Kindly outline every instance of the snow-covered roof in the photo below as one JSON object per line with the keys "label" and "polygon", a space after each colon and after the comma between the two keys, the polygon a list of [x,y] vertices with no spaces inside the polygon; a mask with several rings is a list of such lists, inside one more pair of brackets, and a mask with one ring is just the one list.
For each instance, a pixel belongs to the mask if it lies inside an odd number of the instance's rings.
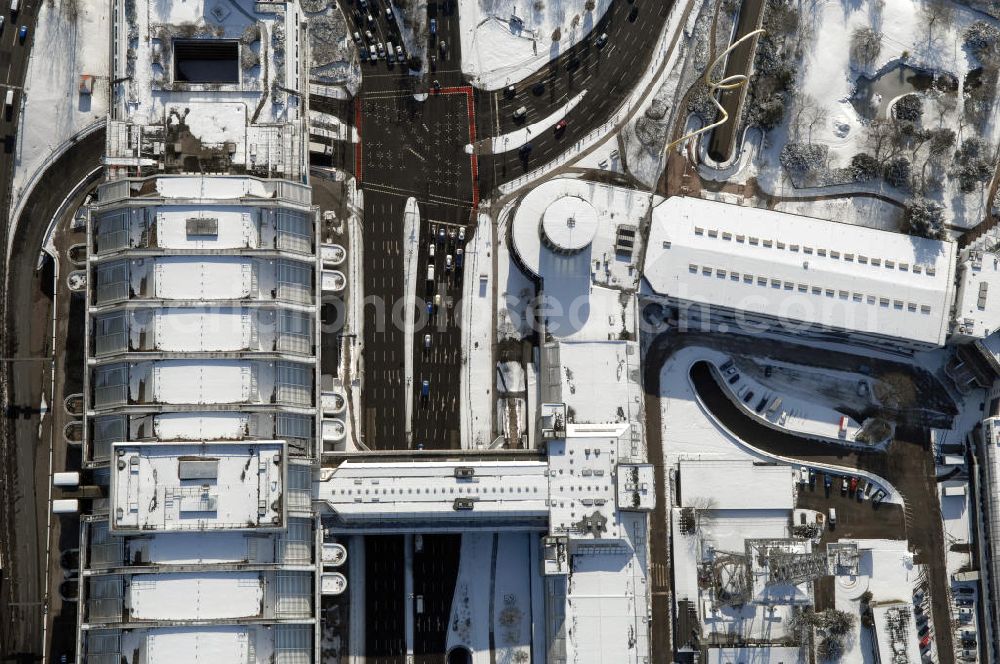
{"label": "snow-covered roof", "polygon": [[544,350],[549,370],[543,381],[546,391],[543,395],[543,401],[565,403],[569,412],[568,422],[578,424],[599,424],[633,422],[641,428],[641,390],[639,370],[639,350],[636,342],[618,341],[588,341],[584,342],[562,341],[546,344]]}
{"label": "snow-covered roof", "polygon": [[966,253],[959,264],[958,281],[954,318],[956,334],[966,337],[975,338],[987,337],[1000,328],[1000,255],[975,251]]}
{"label": "snow-covered roof", "polygon": [[259,617],[263,614],[264,589],[264,579],[258,571],[242,572],[225,571],[218,572],[143,574],[140,582],[129,583],[127,598],[131,620],[216,620]]}
{"label": "snow-covered roof", "polygon": [[628,423],[569,426],[565,438],[550,440],[547,444],[550,473],[548,492],[551,513],[549,530],[551,534],[564,534],[583,540],[619,539],[623,536],[618,513],[616,478],[619,460],[623,453],[620,449],[620,443],[630,444],[627,434],[631,429]]}
{"label": "snow-covered roof", "polygon": [[912,611],[912,603],[900,601],[885,603],[874,603],[873,612],[874,630],[876,637],[879,661],[884,662],[906,661],[911,662],[922,662],[919,644],[920,638],[917,633],[916,625]]}
{"label": "snow-covered roof", "polygon": [[[544,520],[548,515],[548,466],[542,461],[470,461],[466,462],[374,463],[346,461],[335,468],[324,469],[322,479],[318,484],[316,499],[324,502],[344,521],[377,523],[384,520],[387,524],[418,521],[426,521],[443,524],[449,521]],[[472,508],[462,508],[463,501],[471,501]]]}
{"label": "snow-covered roof", "polygon": [[121,632],[120,652],[121,660],[130,664],[175,664],[180,661],[189,664],[244,664],[256,654],[256,661],[270,661],[286,648],[295,650],[303,640],[311,649],[311,639],[306,638],[313,628],[312,626],[278,624],[274,625],[221,625],[138,627]]}
{"label": "snow-covered roof", "polygon": [[793,488],[793,474],[791,466],[759,465],[750,460],[681,460],[680,465],[680,502],[683,507],[694,507],[704,509],[727,510],[792,510],[794,505]]}
{"label": "snow-covered roof", "polygon": [[201,444],[177,443],[117,443],[113,445],[110,486],[111,528],[117,531],[159,531],[277,529],[285,526],[285,443],[281,441],[246,441],[239,443],[206,442]]}
{"label": "snow-covered roof", "polygon": [[823,329],[863,332],[921,345],[943,346],[950,320],[955,262],[955,244],[806,217],[688,197],[674,197],[655,207],[643,276],[654,293],[678,300],[778,319],[798,331],[811,324]]}
{"label": "snow-covered roof", "polygon": [[706,652],[705,664],[799,664],[804,661],[803,649],[799,647],[789,647],[761,645],[750,647],[709,647]]}

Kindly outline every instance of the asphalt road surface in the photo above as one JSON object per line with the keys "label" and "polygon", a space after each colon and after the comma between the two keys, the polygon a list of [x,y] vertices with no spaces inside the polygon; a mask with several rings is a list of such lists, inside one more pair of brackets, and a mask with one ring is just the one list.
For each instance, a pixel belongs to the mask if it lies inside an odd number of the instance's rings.
{"label": "asphalt road surface", "polygon": [[367,536],[365,542],[365,664],[401,664],[405,663],[404,566],[404,539],[402,535],[388,536]]}
{"label": "asphalt road surface", "polygon": [[413,554],[413,593],[422,600],[418,606],[423,610],[414,614],[414,664],[438,664],[445,661],[447,637],[461,550],[461,535],[422,535],[423,550]]}
{"label": "asphalt road surface", "polygon": [[[364,198],[364,291],[366,300],[364,338],[364,436],[371,449],[459,448],[459,395],[461,363],[459,312],[461,271],[457,266],[458,232],[471,230],[470,221],[475,199],[471,156],[464,149],[470,142],[471,91],[462,89],[458,17],[454,7],[430,2],[428,12],[437,22],[437,32],[429,45],[437,60],[434,71],[425,71],[423,76],[410,76],[406,66],[381,59],[362,63],[363,78],[355,112],[361,141],[355,164]],[[357,3],[348,13],[352,31],[360,32],[360,47],[400,42],[393,20],[386,18],[384,2],[370,2],[363,11]],[[419,202],[421,221],[417,268],[416,301],[409,311],[404,301],[404,207],[411,196]],[[406,382],[404,326],[405,315],[415,315],[413,381]],[[407,437],[406,398],[413,399],[412,431]],[[445,238],[440,242],[431,235],[445,228]],[[429,266],[434,265],[434,280],[427,280]],[[446,268],[447,255],[452,255],[452,270]],[[431,244],[435,244],[435,257],[429,257]],[[425,379],[428,383],[426,396],[421,392]]]}
{"label": "asphalt road surface", "polygon": [[[0,538],[0,554],[3,558],[3,570],[0,579],[0,660],[30,658],[41,653],[43,582],[47,466],[44,473],[37,472],[38,403],[43,379],[42,369],[37,362],[4,363],[4,417],[0,435],[0,507],[0,531],[13,535]],[[0,128],[4,146],[0,161],[0,245],[7,247],[10,229],[8,218],[17,130],[28,58],[34,31],[38,1],[23,2],[17,15],[4,8],[4,26],[0,36],[0,94],[14,89],[14,105],[0,111]],[[36,290],[29,288],[10,288],[10,309],[22,315],[9,316],[0,309],[0,317],[7,323],[13,318],[38,318],[24,315],[33,311]],[[19,263],[10,264],[7,256],[0,269],[5,270],[11,265],[13,274],[33,275],[39,241],[29,268]],[[2,346],[4,357],[23,347],[27,352],[27,344],[19,345],[5,328]],[[27,37],[22,43],[17,34],[21,24],[29,28]],[[28,433],[34,424],[34,436]],[[14,241],[15,250],[21,241]]]}
{"label": "asphalt road surface", "polygon": [[[520,145],[510,145],[500,154],[480,158],[480,177],[484,192],[536,168],[556,157],[590,132],[604,123],[622,106],[648,68],[674,0],[647,2],[636,0],[634,4],[622,1],[612,2],[605,15],[586,38],[524,81],[515,83],[513,96],[505,89],[493,92],[477,92],[479,136],[485,137],[502,135],[544,119],[560,109],[572,98],[586,90],[586,95],[565,117],[568,126],[561,132],[547,129],[530,138],[532,149],[526,159],[519,153]],[[527,108],[526,118],[519,121],[512,116],[519,107]],[[603,47],[598,47],[596,41],[604,33],[608,37]],[[639,9],[635,18],[629,18],[632,8]]]}

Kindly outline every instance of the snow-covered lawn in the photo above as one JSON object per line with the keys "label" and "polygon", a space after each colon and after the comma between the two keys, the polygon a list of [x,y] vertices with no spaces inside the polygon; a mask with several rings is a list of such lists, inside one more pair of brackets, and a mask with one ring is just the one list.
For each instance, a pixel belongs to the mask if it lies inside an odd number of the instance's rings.
{"label": "snow-covered lawn", "polygon": [[[801,27],[813,36],[798,73],[795,99],[787,110],[783,123],[770,132],[756,167],[759,183],[770,193],[791,194],[777,156],[786,141],[795,140],[828,146],[828,167],[833,169],[849,167],[851,158],[861,152],[873,153],[869,119],[863,118],[851,101],[859,76],[884,77],[878,86],[887,92],[873,94],[871,114],[884,120],[896,99],[913,89],[896,68],[901,64],[921,70],[952,75],[959,85],[957,92],[944,92],[933,88],[918,93],[923,103],[923,118],[916,123],[921,130],[950,129],[956,133],[955,145],[940,158],[941,187],[929,189],[925,195],[943,204],[945,223],[968,228],[980,222],[987,211],[988,184],[971,193],[960,192],[958,179],[946,173],[953,166],[951,156],[964,139],[981,135],[994,149],[1000,138],[1000,120],[996,103],[987,113],[983,131],[964,120],[963,101],[965,75],[979,64],[963,45],[963,33],[974,21],[985,20],[997,25],[996,21],[959,4],[944,0],[936,5],[934,0],[865,0],[855,3],[828,1],[801,6]],[[894,226],[898,213],[876,218],[859,218],[872,211],[870,207],[852,209],[823,202],[806,202],[793,206],[801,213],[828,218],[859,217],[858,223],[882,228]],[[852,33],[867,26],[882,34],[879,54],[867,64],[858,63],[851,55]],[[877,191],[902,202],[913,194],[909,192],[874,183],[867,185],[852,185],[855,190]],[[911,160],[914,174],[919,175],[928,155],[926,146],[918,152],[905,147],[899,153]],[[944,7],[944,17],[932,21],[929,17],[933,7]]]}
{"label": "snow-covered lawn", "polygon": [[[34,176],[66,141],[85,128],[103,121],[108,111],[109,55],[108,51],[109,3],[77,2],[73,0],[53,0],[40,4],[24,90],[15,97],[23,96],[21,120],[17,136],[12,208],[16,208]],[[80,77],[84,73],[95,76],[92,95],[79,93]]]}
{"label": "snow-covered lawn", "polygon": [[[584,38],[603,15],[612,0],[594,0],[594,8],[588,11],[584,0],[460,0],[462,63],[463,73],[471,77],[477,86],[493,90],[512,84],[526,77]],[[552,38],[557,29],[560,33],[558,42]]]}

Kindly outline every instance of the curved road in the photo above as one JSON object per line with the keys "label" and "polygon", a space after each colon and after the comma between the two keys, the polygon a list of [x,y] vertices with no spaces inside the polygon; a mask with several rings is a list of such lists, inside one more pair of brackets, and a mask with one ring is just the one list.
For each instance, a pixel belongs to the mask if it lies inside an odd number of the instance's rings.
{"label": "curved road", "polygon": [[[691,370],[691,378],[701,401],[730,433],[765,453],[798,460],[805,464],[819,464],[841,467],[847,475],[854,469],[863,469],[888,480],[904,497],[905,535],[916,554],[916,561],[929,569],[930,595],[935,598],[947,598],[947,576],[942,528],[924,526],[941,522],[940,506],[937,494],[934,460],[926,429],[897,427],[897,436],[886,452],[862,452],[805,440],[793,435],[780,433],[753,421],[735,406],[715,380],[706,363],[696,363]],[[698,344],[702,336],[686,338],[668,332],[656,338],[647,356],[644,380],[647,403],[647,429],[651,461],[662,471],[662,427],[659,402],[661,370],[667,359],[682,347]],[[948,602],[936,600],[932,609],[940,660],[946,664],[953,662],[953,655]],[[654,514],[652,544],[654,569],[667,561],[666,532],[656,524],[666,514]],[[899,519],[893,506],[885,505],[871,520],[890,526]],[[654,622],[657,614],[670,609],[664,600],[656,604],[657,577],[654,571]],[[866,520],[852,525],[865,537],[872,526]],[[657,511],[661,504],[658,492]],[[807,494],[805,501],[813,499]]]}
{"label": "curved road", "polygon": [[[48,435],[39,436],[40,415],[38,411],[39,396],[49,388],[49,362],[26,361],[2,364],[7,386],[4,443],[3,485],[14,488],[14,496],[2,495],[4,529],[15,536],[5,539],[4,562],[5,591],[0,598],[0,615],[6,616],[1,633],[5,656],[15,653],[41,654],[42,601],[44,597],[48,466]],[[12,254],[5,263],[9,270],[7,305],[11,315],[4,315],[4,337],[8,351],[15,357],[35,357],[52,352],[48,346],[51,329],[51,273],[36,270],[40,250],[49,222],[67,194],[99,164],[104,148],[104,131],[97,131],[73,146],[50,166],[34,188],[16,225]]]}
{"label": "curved road", "polygon": [[[516,83],[514,97],[505,90],[476,92],[478,135],[484,137],[500,136],[546,118],[583,90],[588,92],[566,117],[568,126],[559,134],[548,128],[530,139],[532,149],[528,159],[522,159],[518,152],[520,145],[512,145],[502,154],[482,155],[480,161],[480,181],[484,191],[515,178],[550,161],[595,129],[606,123],[625,102],[648,69],[660,36],[675,0],[630,3],[616,0],[586,38],[525,80]],[[514,121],[513,112],[521,106],[527,107],[527,115],[523,122]],[[608,35],[607,43],[599,48],[594,42],[603,32]],[[638,15],[632,20],[628,16],[632,8],[638,8]]]}

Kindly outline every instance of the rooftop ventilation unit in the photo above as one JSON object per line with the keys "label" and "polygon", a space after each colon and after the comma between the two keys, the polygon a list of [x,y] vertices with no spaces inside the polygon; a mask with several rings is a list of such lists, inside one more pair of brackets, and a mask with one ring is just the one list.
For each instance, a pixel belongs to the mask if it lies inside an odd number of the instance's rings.
{"label": "rooftop ventilation unit", "polygon": [[195,217],[186,219],[186,231],[188,236],[210,236],[214,237],[218,235],[218,218]]}

